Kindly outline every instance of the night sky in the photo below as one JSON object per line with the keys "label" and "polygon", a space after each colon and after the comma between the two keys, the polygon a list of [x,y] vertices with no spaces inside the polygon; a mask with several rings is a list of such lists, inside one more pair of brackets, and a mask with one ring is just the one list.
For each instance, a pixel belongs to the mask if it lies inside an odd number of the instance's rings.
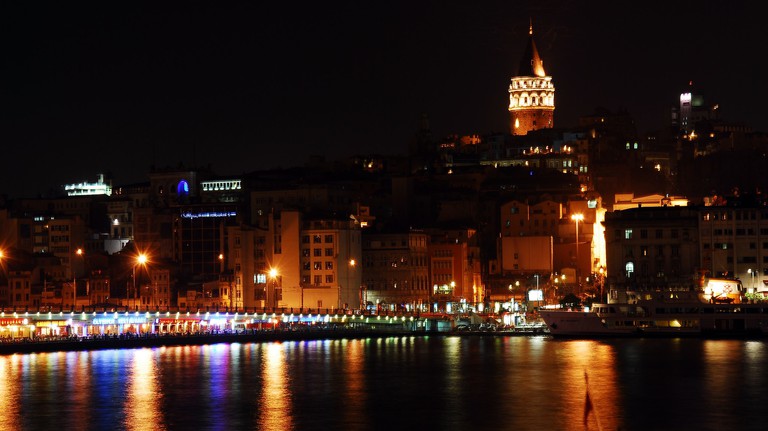
{"label": "night sky", "polygon": [[768,132],[765,27],[758,2],[667,1],[663,2],[505,1],[269,2],[4,2],[0,7],[2,99],[0,123],[4,154],[0,168],[0,192],[15,197],[30,197],[67,183],[95,180],[98,173],[112,173],[115,185],[146,181],[150,167],[208,165],[218,174],[235,175],[261,169],[302,165],[311,153],[334,159],[359,153],[404,154],[422,113],[429,115],[434,136],[507,131],[508,86],[526,44],[529,19],[533,20],[536,44],[556,88],[555,126],[569,127],[598,107],[629,110],[641,133],[661,128],[690,80],[707,103],[720,103],[722,117]]}

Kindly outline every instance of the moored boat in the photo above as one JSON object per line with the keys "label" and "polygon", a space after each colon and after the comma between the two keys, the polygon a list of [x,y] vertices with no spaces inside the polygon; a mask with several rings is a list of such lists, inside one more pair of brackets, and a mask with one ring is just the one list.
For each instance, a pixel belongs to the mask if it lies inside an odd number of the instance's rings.
{"label": "moored boat", "polygon": [[562,310],[539,310],[551,335],[575,337],[626,336],[692,336],[735,337],[768,335],[768,302],[749,302],[743,297],[740,283],[736,280],[721,280],[710,280],[706,288],[689,290],[628,291],[609,299],[608,303],[594,303],[590,309],[574,311]]}

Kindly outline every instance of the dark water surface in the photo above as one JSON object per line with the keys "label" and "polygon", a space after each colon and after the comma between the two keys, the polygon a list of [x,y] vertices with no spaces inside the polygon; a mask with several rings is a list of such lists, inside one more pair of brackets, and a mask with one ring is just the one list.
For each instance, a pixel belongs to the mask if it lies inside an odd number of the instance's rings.
{"label": "dark water surface", "polygon": [[[0,430],[371,430],[755,430],[768,429],[768,341],[679,339],[557,340],[544,336],[479,337],[424,336],[375,339],[258,343],[8,355],[0,357]],[[586,373],[593,407],[585,427]]]}

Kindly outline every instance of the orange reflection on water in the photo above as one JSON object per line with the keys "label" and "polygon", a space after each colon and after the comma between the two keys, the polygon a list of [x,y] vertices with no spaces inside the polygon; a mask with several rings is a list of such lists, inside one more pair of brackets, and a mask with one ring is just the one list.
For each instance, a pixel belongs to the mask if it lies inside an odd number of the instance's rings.
{"label": "orange reflection on water", "polygon": [[0,429],[5,430],[16,430],[21,429],[21,405],[20,400],[21,388],[15,375],[14,369],[19,366],[21,355],[16,355],[6,356],[0,356],[0,388],[2,388],[2,396],[0,396]]}
{"label": "orange reflection on water", "polygon": [[134,352],[132,356],[133,360],[130,364],[130,372],[124,405],[125,411],[125,427],[129,430],[163,430],[167,429],[163,415],[159,408],[161,395],[158,385],[157,366],[154,359],[154,352],[150,349],[141,349]]}
{"label": "orange reflection on water", "polygon": [[[568,357],[572,365],[564,369],[563,378],[565,387],[570,388],[571,395],[563,398],[568,406],[565,410],[569,429],[595,429],[610,430],[621,429],[621,408],[620,385],[617,379],[616,351],[615,346],[592,340],[576,340],[564,344],[564,349],[562,353]],[[584,422],[587,388],[588,388],[592,408],[588,413],[586,427]]]}
{"label": "orange reflection on water", "polygon": [[363,428],[368,423],[368,419],[365,414],[365,408],[367,400],[365,362],[365,345],[370,340],[360,339],[347,340],[339,341],[340,345],[344,350],[344,368],[346,394],[344,396],[346,401],[343,413],[346,417],[346,423]]}
{"label": "orange reflection on water", "polygon": [[293,429],[292,414],[289,386],[289,379],[283,343],[269,343],[263,351],[262,367],[264,387],[258,404],[256,408],[258,415],[257,421],[259,430],[276,430]]}

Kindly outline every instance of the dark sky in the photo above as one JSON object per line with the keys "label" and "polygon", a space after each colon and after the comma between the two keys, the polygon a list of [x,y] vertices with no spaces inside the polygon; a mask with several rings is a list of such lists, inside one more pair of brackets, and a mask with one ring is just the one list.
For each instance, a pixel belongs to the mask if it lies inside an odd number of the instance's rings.
{"label": "dark sky", "polygon": [[546,70],[556,86],[555,126],[568,127],[599,106],[614,110],[625,107],[636,120],[641,132],[660,128],[690,79],[708,103],[719,103],[724,117],[768,132],[765,27],[758,2],[666,1],[662,2],[506,1],[152,2],[5,2],[0,6],[2,163],[0,167],[0,193],[28,197],[66,183],[95,180],[98,173],[111,172],[117,184],[145,181],[150,166],[211,165],[216,173],[227,175],[280,166],[302,165],[311,153],[331,159],[361,153],[404,154],[422,113],[428,113],[435,136],[507,131],[508,79],[515,73],[526,42],[529,19],[533,18],[535,37]]}

